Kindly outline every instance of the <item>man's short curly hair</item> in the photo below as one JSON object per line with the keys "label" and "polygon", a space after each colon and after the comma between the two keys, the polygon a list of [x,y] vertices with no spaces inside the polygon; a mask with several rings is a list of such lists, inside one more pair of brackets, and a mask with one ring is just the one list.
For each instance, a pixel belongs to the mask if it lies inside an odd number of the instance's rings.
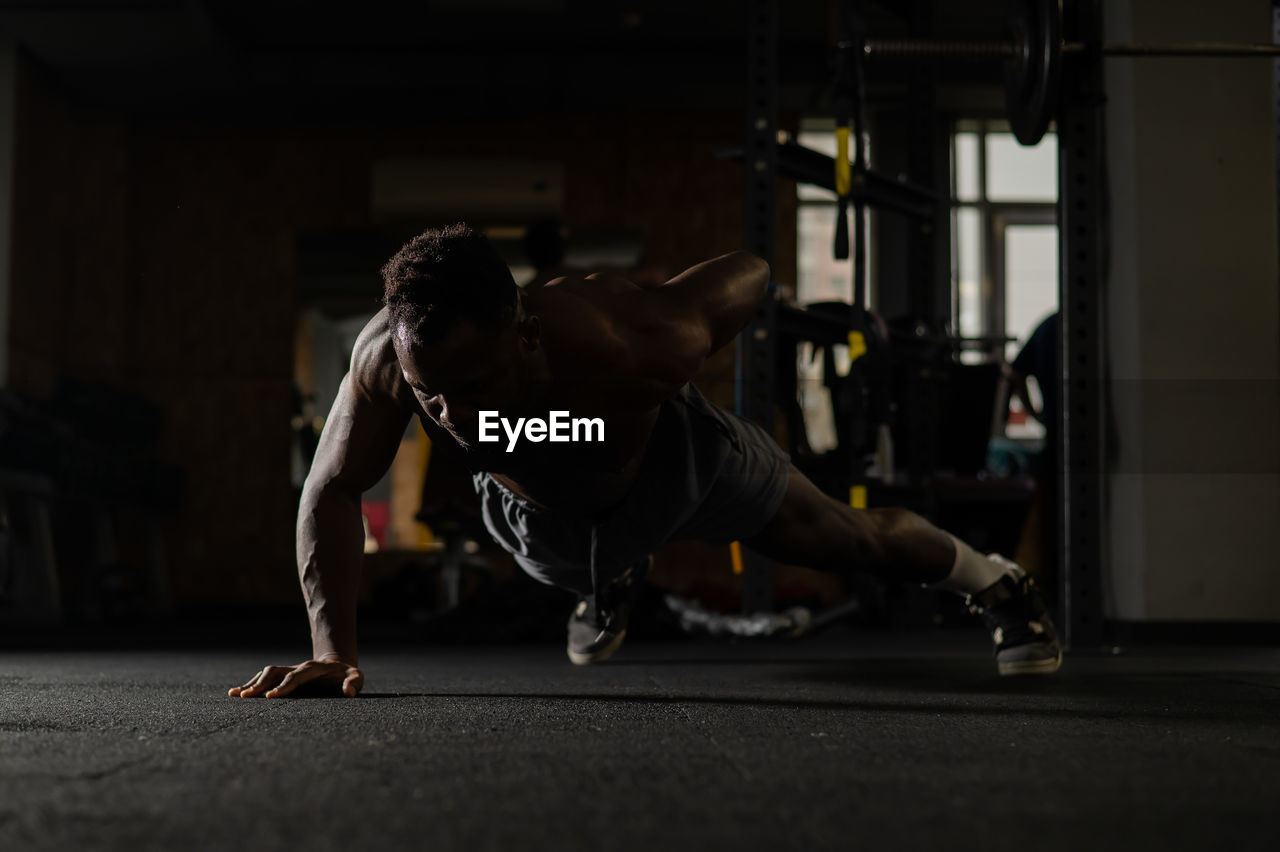
{"label": "man's short curly hair", "polygon": [[517,287],[509,269],[483,233],[464,223],[425,231],[411,240],[385,264],[381,271],[384,283],[384,302],[389,311],[388,321],[392,329],[403,324],[415,344],[437,342],[445,336],[459,319],[469,320],[482,329],[494,330],[510,322],[516,313]]}

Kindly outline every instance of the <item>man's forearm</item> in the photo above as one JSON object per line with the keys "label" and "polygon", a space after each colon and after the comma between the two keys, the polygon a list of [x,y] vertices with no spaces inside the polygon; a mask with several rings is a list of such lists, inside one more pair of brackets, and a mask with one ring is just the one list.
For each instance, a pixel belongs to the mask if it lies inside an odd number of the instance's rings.
{"label": "man's forearm", "polygon": [[359,499],[334,488],[308,486],[304,490],[298,517],[296,541],[299,576],[311,624],[313,659],[336,655],[352,665],[357,665],[356,614],[364,539]]}

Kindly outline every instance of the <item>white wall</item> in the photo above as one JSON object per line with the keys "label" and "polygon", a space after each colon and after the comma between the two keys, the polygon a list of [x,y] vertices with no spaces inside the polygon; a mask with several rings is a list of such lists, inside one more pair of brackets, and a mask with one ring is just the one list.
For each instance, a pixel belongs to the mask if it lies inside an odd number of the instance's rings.
{"label": "white wall", "polygon": [[[1275,79],[1269,60],[1107,59],[1107,143],[1112,217],[1108,309],[1108,345],[1116,437],[1110,484],[1108,616],[1126,620],[1280,620],[1280,283],[1277,266]],[[1106,41],[1200,41],[1271,42],[1271,5],[1257,0],[1223,0],[1210,6],[1185,0],[1107,0]]]}

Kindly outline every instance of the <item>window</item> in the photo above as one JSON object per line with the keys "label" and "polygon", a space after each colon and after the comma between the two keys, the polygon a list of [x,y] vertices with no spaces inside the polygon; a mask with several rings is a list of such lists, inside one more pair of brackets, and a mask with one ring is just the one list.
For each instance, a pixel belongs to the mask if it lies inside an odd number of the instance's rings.
{"label": "window", "polygon": [[[962,360],[971,363],[996,359],[1011,361],[1039,323],[1058,308],[1057,136],[1050,132],[1034,147],[1021,146],[1000,121],[959,122],[952,140],[952,248],[953,326],[971,343],[962,353]],[[1042,431],[1037,423],[1028,423],[1015,402],[1007,433],[1011,436],[1037,437]]]}
{"label": "window", "polygon": [[[953,322],[963,337],[974,338],[1007,336],[1017,340],[1005,346],[1004,357],[1011,359],[1039,321],[1057,309],[1057,137],[1050,132],[1034,147],[1023,147],[995,122],[962,123],[953,137],[952,163],[953,253]],[[988,356],[1000,354],[994,343],[985,349]]]}

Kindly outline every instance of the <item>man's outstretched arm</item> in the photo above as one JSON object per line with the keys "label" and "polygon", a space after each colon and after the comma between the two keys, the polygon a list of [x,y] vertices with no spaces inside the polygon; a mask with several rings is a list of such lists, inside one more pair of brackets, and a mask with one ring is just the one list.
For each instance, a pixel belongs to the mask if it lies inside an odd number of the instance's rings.
{"label": "man's outstretched arm", "polygon": [[361,496],[383,476],[393,460],[409,418],[409,411],[363,387],[359,379],[349,374],[344,379],[320,439],[312,467],[303,490],[297,526],[296,545],[299,577],[311,622],[313,657],[319,660],[331,655],[355,664],[358,658],[356,635],[356,606],[365,537],[361,513]]}
{"label": "man's outstretched arm", "polygon": [[267,666],[245,685],[230,689],[230,696],[285,696],[304,683],[316,681],[339,687],[347,696],[355,696],[362,684],[356,635],[356,612],[364,539],[360,496],[380,479],[392,462],[411,413],[385,386],[394,379],[385,352],[371,351],[384,336],[363,333],[357,341],[349,374],[343,380],[321,436],[300,502],[296,538],[299,575],[311,625],[312,659],[293,666]]}

